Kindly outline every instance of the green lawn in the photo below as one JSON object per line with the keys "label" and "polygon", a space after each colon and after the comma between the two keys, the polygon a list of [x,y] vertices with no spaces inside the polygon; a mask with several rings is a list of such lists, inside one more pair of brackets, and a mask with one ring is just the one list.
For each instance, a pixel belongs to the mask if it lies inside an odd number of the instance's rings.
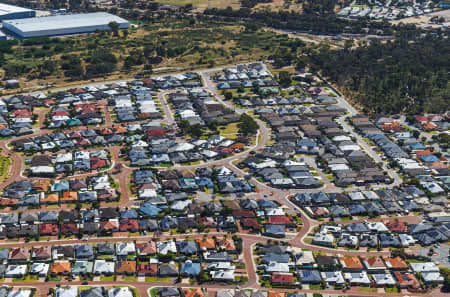
{"label": "green lawn", "polygon": [[221,126],[218,128],[219,134],[219,135],[230,139],[234,139],[238,138],[238,133],[239,129],[238,127],[238,123],[231,123],[225,126]]}
{"label": "green lawn", "polygon": [[389,288],[385,288],[386,293],[397,293],[399,292],[398,288],[394,286],[395,287]]}
{"label": "green lawn", "polygon": [[304,239],[304,243],[308,244],[312,244],[312,242],[313,238],[309,237],[307,237]]}
{"label": "green lawn", "polygon": [[137,277],[135,276],[124,276],[124,280],[129,281],[136,281],[137,279]]}
{"label": "green lawn", "polygon": [[150,277],[145,277],[145,281],[148,282],[162,282],[169,283],[171,282],[171,278],[167,277],[166,278]]}
{"label": "green lawn", "polygon": [[359,288],[358,286],[358,291],[363,292],[377,292],[377,289],[375,288],[366,287],[360,286]]}
{"label": "green lawn", "polygon": [[9,169],[10,163],[11,163],[9,158],[4,156],[0,156],[0,181],[2,181],[7,177]]}
{"label": "green lawn", "polygon": [[115,279],[114,275],[110,276],[101,276],[100,279],[102,281],[114,281]]}
{"label": "green lawn", "polygon": [[309,284],[309,289],[312,290],[320,290],[322,289],[321,285],[317,284]]}

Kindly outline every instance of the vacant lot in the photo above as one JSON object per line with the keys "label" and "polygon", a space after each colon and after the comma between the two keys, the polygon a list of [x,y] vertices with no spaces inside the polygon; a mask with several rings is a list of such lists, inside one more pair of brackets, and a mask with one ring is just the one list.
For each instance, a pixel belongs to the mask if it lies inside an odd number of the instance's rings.
{"label": "vacant lot", "polygon": [[229,6],[235,9],[241,8],[240,7],[240,1],[238,0],[209,0],[211,1],[205,0],[156,0],[156,2],[167,4],[182,6],[186,5],[187,4],[191,4],[195,7],[197,8],[204,9],[208,8],[208,4],[212,8],[225,8]]}
{"label": "vacant lot", "polygon": [[[277,48],[287,46],[290,41],[287,36],[261,30],[254,32],[245,30],[244,26],[229,22],[205,19],[200,21],[189,18],[183,19],[168,18],[149,22],[140,22],[125,35],[121,31],[117,37],[105,32],[77,36],[19,41],[3,54],[6,62],[1,66],[0,71],[7,70],[9,78],[19,79],[22,91],[35,91],[54,86],[65,87],[82,84],[88,82],[120,79],[140,74],[146,76],[150,74],[147,69],[152,68],[154,74],[189,71],[264,59],[268,58]],[[100,68],[107,71],[98,75],[90,75],[87,70],[88,66],[98,65],[97,61],[108,61],[108,67]],[[68,72],[67,68],[73,68],[77,59],[80,66],[75,77]]]}
{"label": "vacant lot", "polygon": [[433,24],[428,21],[435,16],[439,17],[443,17],[445,20],[444,24],[449,25],[450,25],[450,10],[444,10],[442,11],[434,12],[429,14],[418,16],[391,21],[392,24],[397,24],[401,23],[406,24],[414,24],[421,27],[426,27],[430,26],[435,27],[440,25]]}
{"label": "vacant lot", "polygon": [[0,182],[5,180],[7,177],[9,170],[10,163],[11,163],[9,158],[4,156],[0,156]]}

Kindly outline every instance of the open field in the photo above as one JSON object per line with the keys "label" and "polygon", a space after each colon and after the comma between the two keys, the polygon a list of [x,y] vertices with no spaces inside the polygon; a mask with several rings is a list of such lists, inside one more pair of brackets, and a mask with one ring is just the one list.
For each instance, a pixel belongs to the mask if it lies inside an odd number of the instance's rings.
{"label": "open field", "polygon": [[156,0],[156,2],[173,5],[182,6],[186,5],[187,4],[191,4],[195,7],[201,9],[207,9],[209,4],[211,8],[225,8],[230,6],[234,9],[236,9],[240,8],[240,1],[238,0],[210,0],[212,1],[204,0]]}
{"label": "open field", "polygon": [[436,12],[435,12],[428,14],[406,18],[398,20],[394,20],[390,22],[396,25],[400,23],[407,24],[414,24],[420,27],[442,27],[439,25],[433,24],[428,21],[433,17],[437,16],[438,17],[443,17],[446,21],[442,24],[445,25],[450,25],[450,10],[444,10]]}
{"label": "open field", "polygon": [[[37,91],[53,87],[67,87],[91,82],[129,78],[143,73],[145,65],[151,64],[154,74],[165,74],[209,68],[221,65],[227,65],[265,59],[278,47],[289,41],[287,36],[261,30],[249,32],[242,26],[227,22],[210,20],[194,21],[187,19],[165,19],[164,22],[139,23],[138,27],[129,30],[127,36],[113,36],[104,32],[88,35],[54,38],[43,38],[32,42],[28,41],[21,41],[11,46],[11,51],[4,54],[6,63],[1,67],[0,71],[6,71],[9,78],[17,78],[20,82],[20,91],[28,92]],[[116,58],[112,70],[99,75],[89,75],[88,68],[95,64],[94,52],[107,53]],[[78,77],[68,77],[67,67],[72,56],[81,61],[82,74]],[[54,65],[49,73],[43,70],[43,64],[50,60]],[[3,95],[18,91],[16,90],[5,90]],[[131,64],[126,64],[127,59],[134,59],[138,57]],[[164,45],[164,49],[159,50],[160,44]],[[102,57],[99,61],[105,61]]]}
{"label": "open field", "polygon": [[230,139],[234,139],[238,138],[239,134],[238,136],[239,127],[238,129],[238,123],[231,123],[226,126],[222,127],[219,127],[219,135]]}
{"label": "open field", "polygon": [[0,181],[2,181],[6,178],[8,174],[9,168],[11,161],[10,159],[4,156],[0,156]]}

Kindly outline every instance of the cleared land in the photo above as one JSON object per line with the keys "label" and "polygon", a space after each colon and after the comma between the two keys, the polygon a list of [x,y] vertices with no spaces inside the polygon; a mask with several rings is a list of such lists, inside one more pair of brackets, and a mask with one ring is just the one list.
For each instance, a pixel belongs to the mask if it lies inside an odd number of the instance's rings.
{"label": "cleared land", "polygon": [[0,156],[0,181],[4,181],[7,177],[11,161],[8,157],[2,156]]}
{"label": "cleared land", "polygon": [[[121,79],[142,73],[145,64],[152,64],[154,73],[168,73],[188,71],[199,69],[211,68],[220,65],[228,65],[263,59],[267,58],[273,51],[287,41],[288,37],[261,30],[254,32],[246,32],[243,26],[226,22],[209,20],[192,22],[188,20],[169,19],[159,23],[139,23],[138,27],[130,29],[126,37],[122,32],[117,36],[113,36],[104,32],[94,34],[57,38],[43,39],[36,41],[20,41],[12,47],[10,52],[4,54],[6,63],[2,65],[0,71],[5,70],[9,71],[8,77],[19,79],[22,91],[36,91],[55,86],[62,87],[74,86],[89,82]],[[75,55],[82,61],[82,67],[86,67],[92,59],[92,53],[97,50],[102,51],[105,49],[111,52],[117,59],[114,71],[95,77],[68,78],[63,67],[69,57]],[[126,58],[140,56],[145,61],[140,61],[130,67],[125,67]],[[45,61],[52,61],[55,65],[49,73],[43,70]],[[157,62],[147,62],[145,57],[153,56],[160,60]],[[150,48],[150,54],[145,54],[145,48]],[[3,93],[16,92],[17,90],[3,91]],[[165,47],[160,51],[161,43]]]}
{"label": "cleared land", "polygon": [[440,17],[444,17],[445,21],[442,25],[448,25],[446,26],[450,25],[450,10],[445,10],[441,11],[435,12],[429,14],[418,16],[391,21],[391,23],[396,25],[397,24],[401,23],[406,24],[414,24],[421,27],[440,27],[441,25],[437,24],[430,23],[429,20],[435,16]]}

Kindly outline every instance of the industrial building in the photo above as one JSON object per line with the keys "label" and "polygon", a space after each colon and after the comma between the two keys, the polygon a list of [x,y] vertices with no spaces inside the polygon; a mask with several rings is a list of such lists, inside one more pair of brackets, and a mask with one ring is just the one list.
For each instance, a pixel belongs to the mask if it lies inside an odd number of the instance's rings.
{"label": "industrial building", "polygon": [[32,18],[35,17],[36,13],[34,10],[6,4],[0,3],[0,21],[14,19]]}
{"label": "industrial building", "polygon": [[61,36],[65,35],[89,33],[94,32],[97,30],[110,30],[109,22],[114,22],[118,23],[120,29],[127,29],[130,25],[127,20],[111,14],[103,12],[99,12],[95,13],[76,14],[62,15],[57,15],[24,19],[18,19],[2,21],[4,31],[20,38],[25,38],[47,36]]}

